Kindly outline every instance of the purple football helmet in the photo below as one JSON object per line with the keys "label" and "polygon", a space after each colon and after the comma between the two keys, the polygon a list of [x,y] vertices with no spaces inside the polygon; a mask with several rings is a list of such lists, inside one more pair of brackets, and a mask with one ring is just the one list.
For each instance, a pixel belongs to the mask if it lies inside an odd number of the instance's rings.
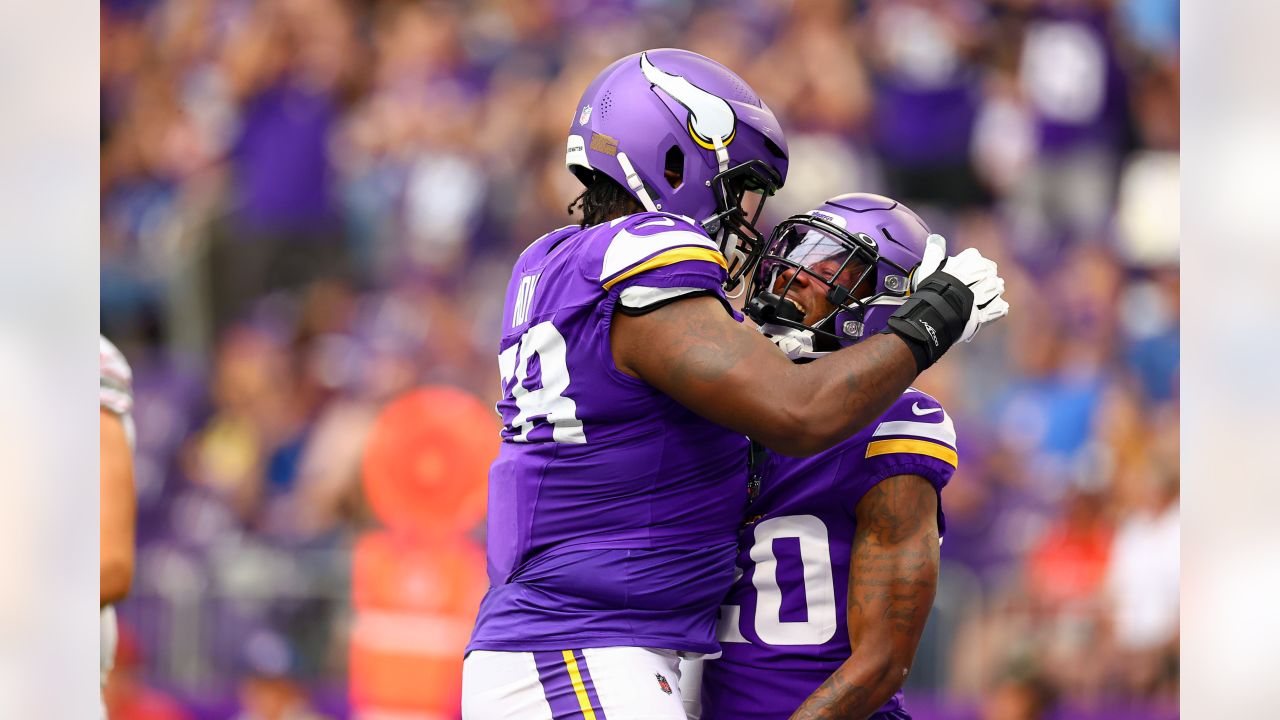
{"label": "purple football helmet", "polygon": [[[918,215],[897,201],[876,194],[852,193],[832,198],[813,211],[788,217],[773,231],[763,258],[751,281],[747,311],[769,333],[769,326],[812,332],[813,350],[831,351],[882,331],[889,317],[909,294],[911,273],[922,259],[930,229]],[[801,302],[798,284],[820,288],[826,301],[820,309],[805,308],[815,302]]]}
{"label": "purple football helmet", "polygon": [[754,91],[732,71],[702,55],[679,49],[654,49],[624,57],[604,69],[587,89],[576,107],[567,142],[566,165],[587,186],[598,171],[626,188],[646,210],[683,215],[702,225],[730,262],[728,288],[732,287],[757,264],[765,245],[763,235],[755,227],[764,199],[783,185],[789,164],[786,142],[777,119]]}

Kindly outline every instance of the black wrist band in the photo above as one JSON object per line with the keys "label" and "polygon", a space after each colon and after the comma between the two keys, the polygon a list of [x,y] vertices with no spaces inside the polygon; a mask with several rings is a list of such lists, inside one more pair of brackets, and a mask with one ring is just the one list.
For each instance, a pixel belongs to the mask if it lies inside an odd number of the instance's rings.
{"label": "black wrist band", "polygon": [[936,272],[925,280],[921,285],[888,320],[886,331],[895,333],[906,342],[916,360],[917,372],[922,372],[935,362],[962,336],[972,308],[973,292],[956,278],[944,272]]}
{"label": "black wrist band", "polygon": [[929,351],[925,344],[911,335],[907,327],[899,328],[894,328],[895,320],[891,318],[887,326],[881,330],[881,334],[892,334],[902,339],[914,357],[917,375],[921,373],[926,369],[931,366],[932,362],[929,357]]}

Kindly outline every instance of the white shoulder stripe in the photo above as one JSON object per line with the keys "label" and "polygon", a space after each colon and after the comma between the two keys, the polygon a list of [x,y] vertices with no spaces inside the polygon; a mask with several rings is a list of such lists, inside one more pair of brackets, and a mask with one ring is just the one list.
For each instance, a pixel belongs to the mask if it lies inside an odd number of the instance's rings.
{"label": "white shoulder stripe", "polygon": [[706,292],[705,288],[687,287],[653,288],[641,286],[631,286],[622,290],[618,301],[625,307],[636,309],[643,309],[658,303],[671,300],[692,293]]}
{"label": "white shoulder stripe", "polygon": [[929,439],[941,442],[954,448],[956,444],[956,431],[951,417],[943,411],[942,416],[942,422],[934,423],[907,421],[893,421],[881,423],[873,433],[873,437],[894,436],[909,436]]}
{"label": "white shoulder stripe", "polygon": [[689,230],[673,230],[642,236],[634,235],[624,229],[617,232],[611,241],[604,257],[600,276],[602,280],[613,276],[644,260],[665,250],[682,246],[699,246],[717,250],[716,244],[705,235]]}

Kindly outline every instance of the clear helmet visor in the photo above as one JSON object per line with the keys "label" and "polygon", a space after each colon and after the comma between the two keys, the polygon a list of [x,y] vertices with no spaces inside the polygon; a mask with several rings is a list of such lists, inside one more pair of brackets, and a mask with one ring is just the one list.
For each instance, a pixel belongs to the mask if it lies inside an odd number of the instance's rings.
{"label": "clear helmet visor", "polygon": [[821,228],[802,225],[791,225],[774,237],[767,250],[757,275],[759,288],[782,296],[802,273],[808,275],[810,280],[820,281],[824,285],[835,285],[845,276],[862,266],[855,257],[855,250],[849,247],[847,242]]}

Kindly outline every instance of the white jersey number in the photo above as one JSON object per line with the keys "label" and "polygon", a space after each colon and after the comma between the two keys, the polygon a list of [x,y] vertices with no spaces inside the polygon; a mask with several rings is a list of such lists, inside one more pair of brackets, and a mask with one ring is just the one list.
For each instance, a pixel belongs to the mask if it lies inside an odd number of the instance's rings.
{"label": "white jersey number", "polygon": [[[761,522],[755,528],[755,542],[749,554],[754,566],[752,581],[757,593],[754,625],[756,634],[762,642],[771,645],[821,645],[834,638],[837,626],[836,603],[827,527],[819,518],[811,515],[773,517]],[[807,612],[804,621],[781,621],[782,592],[778,582],[778,560],[773,549],[774,539],[799,539],[804,594]],[[719,639],[723,642],[747,642],[738,628],[740,606],[723,606]]]}
{"label": "white jersey number", "polygon": [[[576,403],[564,394],[570,382],[566,358],[566,345],[563,337],[550,321],[544,321],[529,328],[518,342],[499,354],[499,368],[505,394],[515,402],[518,412],[508,425],[512,442],[528,442],[528,434],[540,417],[553,426],[552,438],[556,443],[586,444],[582,422],[576,418]],[[539,359],[541,374],[541,387],[531,390],[525,387],[531,359],[536,355]]]}

